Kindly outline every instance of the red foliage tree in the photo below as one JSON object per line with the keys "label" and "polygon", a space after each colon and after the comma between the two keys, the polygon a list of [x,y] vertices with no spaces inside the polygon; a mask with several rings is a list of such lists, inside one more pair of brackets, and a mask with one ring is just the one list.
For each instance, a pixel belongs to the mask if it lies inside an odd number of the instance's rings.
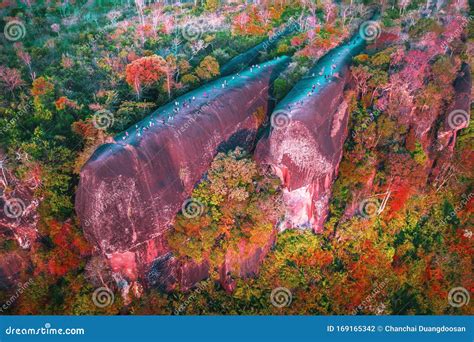
{"label": "red foliage tree", "polygon": [[136,92],[138,96],[143,86],[150,86],[154,84],[164,77],[166,76],[166,60],[159,56],[153,55],[154,56],[143,57],[135,60],[126,66],[126,81]]}
{"label": "red foliage tree", "polygon": [[49,222],[49,235],[55,246],[48,254],[48,256],[45,267],[45,271],[54,276],[64,276],[69,272],[79,267],[84,259],[84,257],[90,254],[90,247],[87,243],[74,227],[69,223],[60,223],[54,220]]}

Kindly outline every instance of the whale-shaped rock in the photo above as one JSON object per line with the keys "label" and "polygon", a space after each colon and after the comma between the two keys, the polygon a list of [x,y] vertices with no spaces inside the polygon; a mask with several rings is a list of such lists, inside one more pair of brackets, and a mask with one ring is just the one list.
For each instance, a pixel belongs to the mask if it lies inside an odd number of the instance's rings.
{"label": "whale-shaped rock", "polygon": [[182,96],[162,107],[140,122],[114,138],[113,142],[100,146],[81,170],[75,205],[77,213],[87,239],[109,258],[114,271],[130,281],[144,279],[154,261],[170,253],[163,234],[171,227],[176,213],[180,211],[185,200],[208,169],[215,155],[219,152],[241,146],[251,146],[255,141],[257,132],[263,120],[261,113],[267,113],[271,97],[271,82],[286,65],[289,59],[283,56],[236,74],[221,78]]}
{"label": "whale-shaped rock", "polygon": [[277,106],[271,116],[271,129],[267,137],[261,139],[256,150],[256,159],[259,164],[270,166],[279,177],[284,185],[284,200],[286,208],[286,218],[279,226],[280,230],[291,228],[310,228],[317,232],[323,230],[323,224],[327,216],[332,184],[336,177],[347,132],[348,116],[348,105],[344,100],[343,93],[349,78],[349,66],[353,57],[361,52],[367,43],[357,34],[349,41],[331,51],[320,60]]}

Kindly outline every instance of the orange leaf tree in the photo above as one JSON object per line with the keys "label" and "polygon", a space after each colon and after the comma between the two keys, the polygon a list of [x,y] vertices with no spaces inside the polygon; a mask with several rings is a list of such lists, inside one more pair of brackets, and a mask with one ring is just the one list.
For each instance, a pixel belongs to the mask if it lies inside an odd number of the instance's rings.
{"label": "orange leaf tree", "polygon": [[154,84],[166,76],[166,61],[160,56],[154,55],[137,59],[127,65],[126,70],[126,80],[129,85],[136,91],[137,95],[139,95],[143,86],[150,86]]}

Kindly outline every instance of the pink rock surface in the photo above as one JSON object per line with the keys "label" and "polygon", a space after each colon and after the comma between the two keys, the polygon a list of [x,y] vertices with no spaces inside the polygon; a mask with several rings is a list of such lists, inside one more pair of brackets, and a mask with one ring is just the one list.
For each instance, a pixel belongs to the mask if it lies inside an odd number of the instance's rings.
{"label": "pink rock surface", "polygon": [[[22,249],[29,249],[38,237],[37,226],[40,217],[37,211],[41,199],[34,196],[34,192],[41,182],[38,174],[39,170],[32,168],[23,181],[15,177],[9,169],[8,159],[0,171],[0,235],[7,237],[13,237]],[[7,159],[0,149],[0,160]]]}
{"label": "pink rock surface", "polygon": [[281,229],[297,227],[310,227],[317,232],[321,231],[328,212],[328,205],[331,194],[331,186],[337,175],[339,163],[342,156],[342,147],[347,134],[347,127],[348,119],[347,104],[343,99],[343,91],[346,84],[348,69],[344,68],[339,77],[324,87],[318,95],[309,97],[304,105],[292,109],[288,124],[283,127],[272,129],[269,137],[260,141],[257,147],[256,158],[260,164],[270,165],[274,171],[281,179],[285,187],[284,198],[287,210],[286,219],[281,225]]}
{"label": "pink rock surface", "polygon": [[[219,150],[252,145],[262,119],[255,115],[258,109],[267,112],[270,99],[270,85],[278,66],[286,63],[286,58],[281,58],[276,62],[266,63],[238,77],[246,78],[232,87],[232,76],[219,80],[218,87],[208,86],[206,91],[196,94],[196,102],[185,108],[166,124],[158,123],[150,127],[142,134],[129,139],[116,139],[114,143],[101,145],[82,169],[76,200],[76,210],[87,238],[110,258],[114,271],[131,280],[145,277],[154,261],[167,255],[169,251],[163,234],[172,227],[174,217],[193,188],[205,173]],[[202,268],[194,272],[192,266],[181,265],[177,268],[172,258],[168,258],[159,266],[168,265],[170,277],[185,287],[206,275]]]}
{"label": "pink rock surface", "polygon": [[0,290],[5,289],[10,289],[14,287],[21,280],[22,276],[22,271],[28,267],[28,262],[26,258],[17,252],[9,252],[7,253],[0,254]]}

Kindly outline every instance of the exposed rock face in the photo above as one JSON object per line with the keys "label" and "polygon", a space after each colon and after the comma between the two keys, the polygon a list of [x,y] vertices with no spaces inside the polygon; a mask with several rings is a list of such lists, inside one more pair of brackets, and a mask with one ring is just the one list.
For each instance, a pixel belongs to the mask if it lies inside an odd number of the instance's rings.
{"label": "exposed rock face", "polygon": [[342,96],[348,77],[348,66],[353,57],[363,49],[365,43],[358,35],[345,45],[335,49],[321,59],[302,81],[298,82],[294,89],[279,104],[272,115],[272,128],[268,137],[260,141],[257,147],[256,158],[259,163],[271,166],[274,171],[281,179],[285,187],[284,200],[287,208],[286,219],[281,225],[281,229],[294,227],[311,228],[318,232],[322,230],[323,225],[328,213],[328,205],[331,194],[331,186],[337,174],[344,141],[347,135],[348,107]]}
{"label": "exposed rock face", "polygon": [[[178,289],[182,291],[187,291],[193,287],[196,283],[209,277],[210,268],[207,261],[198,263],[191,259],[185,260],[179,259],[175,257],[170,252],[155,260],[148,274],[148,283],[161,289],[167,292]],[[242,278],[251,277],[257,275],[264,258],[268,253],[275,242],[277,232],[275,229],[269,240],[263,245],[241,243],[238,252],[228,251],[225,256],[224,261],[219,270],[219,281],[222,287],[228,292],[232,292],[236,286],[236,280],[232,275]]]}
{"label": "exposed rock face", "polygon": [[171,251],[155,260],[148,275],[148,283],[161,289],[167,291],[175,290],[179,285],[179,289],[186,292],[198,282],[209,277],[209,265],[205,262],[201,263],[197,263],[192,260],[180,260],[172,255]]}
{"label": "exposed rock face", "polygon": [[8,252],[0,255],[0,290],[10,289],[16,285],[23,277],[22,272],[28,268],[28,262],[24,256],[17,252]]}
{"label": "exposed rock face", "polygon": [[470,118],[471,94],[472,87],[471,72],[468,64],[464,63],[461,68],[459,76],[456,79],[454,83],[454,88],[455,94],[453,102],[447,112],[440,128],[437,133],[437,140],[441,148],[447,148],[451,151],[453,151],[456,139],[457,130],[458,131],[469,126]]}
{"label": "exposed rock face", "polygon": [[[454,83],[454,89],[455,93],[453,101],[446,112],[440,128],[437,132],[432,145],[434,150],[431,156],[433,160],[431,174],[431,180],[434,186],[442,186],[443,182],[442,179],[447,177],[447,173],[452,172],[451,160],[456,142],[457,132],[462,129],[467,127],[470,123],[470,115],[472,83],[470,68],[468,64],[464,63],[457,78]],[[453,167],[455,169],[460,166],[457,165]]]}
{"label": "exposed rock face", "polygon": [[275,229],[269,240],[263,246],[259,246],[252,244],[241,243],[239,246],[239,251],[235,253],[230,251],[227,252],[224,263],[220,270],[220,283],[227,292],[231,292],[236,288],[237,282],[230,274],[235,274],[241,278],[256,276],[258,273],[263,260],[270,250],[270,248],[275,244],[277,232]]}
{"label": "exposed rock face", "polygon": [[151,277],[151,282],[164,283],[158,279],[168,272],[165,278],[178,281],[185,287],[208,274],[203,266],[194,272],[194,266],[168,267],[175,262],[172,256],[168,256],[169,250],[164,239],[164,233],[171,228],[172,221],[195,185],[205,173],[217,152],[239,146],[249,146],[253,144],[262,118],[254,114],[258,111],[267,112],[270,95],[270,84],[287,62],[288,57],[282,57],[236,75],[225,77],[180,97],[176,101],[161,108],[138,124],[116,137],[113,142],[100,146],[83,168],[76,198],[76,210],[87,238],[110,258],[112,269],[132,281],[143,278],[157,258],[155,265],[161,273]]}
{"label": "exposed rock face", "polygon": [[[31,167],[30,171],[26,176],[26,180],[22,181],[16,178],[8,169],[8,161],[2,151],[0,151],[0,160],[7,160],[1,164],[0,173],[0,236],[7,238],[14,238],[23,249],[29,249],[37,237],[37,225],[39,218],[37,211],[40,199],[34,197],[34,191],[40,184],[39,168]],[[21,154],[20,157],[25,157]]]}

